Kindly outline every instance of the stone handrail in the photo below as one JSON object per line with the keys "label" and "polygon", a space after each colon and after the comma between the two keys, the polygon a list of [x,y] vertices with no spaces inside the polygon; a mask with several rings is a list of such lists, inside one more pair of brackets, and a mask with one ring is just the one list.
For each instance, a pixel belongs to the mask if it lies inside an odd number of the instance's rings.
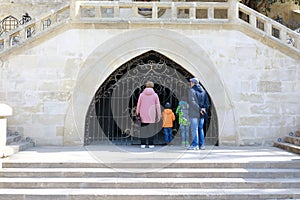
{"label": "stone handrail", "polygon": [[277,22],[261,14],[234,0],[228,0],[228,2],[133,2],[111,1],[71,1],[71,4],[66,4],[54,11],[46,14],[38,19],[35,19],[11,31],[4,34],[0,37],[0,54],[6,50],[18,45],[33,36],[44,32],[49,26],[53,27],[58,24],[70,19],[72,23],[108,23],[112,22],[125,23],[145,23],[149,22],[154,23],[183,24],[181,23],[192,24],[232,24],[237,25],[242,24],[262,34],[272,40],[277,41],[282,44],[299,52],[300,48],[300,35]]}
{"label": "stone handrail", "polygon": [[264,33],[264,35],[277,40],[280,42],[290,46],[295,49],[300,50],[300,34],[275,21],[256,11],[255,11],[248,7],[238,2],[238,6],[239,12],[243,14],[243,16],[239,15],[239,19],[247,23],[254,29],[260,32]]}
{"label": "stone handrail", "polygon": [[[228,10],[230,6],[229,2],[162,2],[130,2],[108,1],[76,1],[74,3],[71,16],[73,21],[94,19],[92,20],[107,20],[111,19],[118,20],[122,19],[127,20],[142,20],[140,19],[149,20],[150,19],[158,21],[179,20],[187,19],[190,20],[209,20],[210,22],[214,20],[221,21],[227,21],[228,17],[220,19],[215,17],[214,14],[219,10]],[[201,10],[207,12],[206,17],[197,19],[196,10]],[[159,17],[159,10],[165,10],[170,11],[167,18]],[[146,17],[143,16],[142,9],[146,9],[150,10],[151,14]],[[84,9],[94,12],[89,16],[83,16]],[[187,16],[180,15],[180,10],[185,10]]]}
{"label": "stone handrail", "polygon": [[45,31],[48,27],[57,25],[58,24],[65,20],[69,19],[69,8],[70,8],[69,4],[64,4],[64,5],[55,10],[56,11],[52,10],[45,14],[39,17],[39,19],[33,19],[29,22],[22,25],[15,29],[5,33],[0,37],[0,53],[11,48],[20,44],[35,35],[38,35]]}

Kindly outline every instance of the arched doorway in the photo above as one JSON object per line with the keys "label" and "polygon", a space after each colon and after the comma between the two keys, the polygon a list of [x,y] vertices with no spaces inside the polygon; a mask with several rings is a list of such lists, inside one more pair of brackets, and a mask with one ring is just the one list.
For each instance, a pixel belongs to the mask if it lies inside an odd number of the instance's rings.
{"label": "arched doorway", "polygon": [[[171,103],[174,113],[179,101],[183,96],[187,96],[187,92],[189,88],[188,79],[194,76],[175,62],[159,53],[155,51],[149,51],[132,59],[124,64],[112,73],[104,82],[97,91],[89,107],[86,117],[85,123],[84,144],[99,144],[107,142],[112,142],[116,144],[140,144],[138,136],[133,134],[133,119],[135,112],[135,108],[139,95],[144,90],[144,84],[148,79],[155,83],[154,89],[159,96],[162,107],[167,102]],[[207,144],[213,145],[218,143],[218,131],[217,118],[213,102],[209,112],[209,118],[205,126],[205,131]],[[155,144],[163,144],[163,134],[161,133],[161,124],[157,123],[157,133],[154,140]],[[176,135],[179,127],[176,121],[172,132]]]}

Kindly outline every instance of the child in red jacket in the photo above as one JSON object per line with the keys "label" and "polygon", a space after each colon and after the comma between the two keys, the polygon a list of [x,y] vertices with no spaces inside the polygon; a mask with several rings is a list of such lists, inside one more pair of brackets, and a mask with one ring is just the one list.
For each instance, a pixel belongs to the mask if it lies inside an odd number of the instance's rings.
{"label": "child in red jacket", "polygon": [[165,108],[163,112],[162,113],[162,119],[163,123],[162,126],[164,131],[165,137],[165,144],[172,144],[171,142],[173,138],[172,133],[173,121],[175,120],[175,116],[171,108],[171,105],[168,101],[165,105]]}

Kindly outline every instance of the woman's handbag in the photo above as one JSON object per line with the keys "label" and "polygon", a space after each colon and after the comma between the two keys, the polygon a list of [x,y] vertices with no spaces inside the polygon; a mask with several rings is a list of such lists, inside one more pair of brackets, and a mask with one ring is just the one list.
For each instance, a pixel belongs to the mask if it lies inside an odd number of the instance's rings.
{"label": "woman's handbag", "polygon": [[134,124],[136,127],[140,127],[141,125],[141,119],[140,115],[138,115],[135,117]]}

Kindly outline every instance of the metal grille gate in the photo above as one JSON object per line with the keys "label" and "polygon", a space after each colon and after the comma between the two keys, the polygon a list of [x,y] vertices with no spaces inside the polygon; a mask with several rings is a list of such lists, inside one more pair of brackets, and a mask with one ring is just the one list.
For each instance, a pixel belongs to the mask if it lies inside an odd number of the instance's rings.
{"label": "metal grille gate", "polygon": [[[85,145],[92,144],[99,144],[108,142],[112,142],[116,144],[139,144],[139,139],[133,132],[133,119],[135,115],[135,109],[139,95],[145,87],[144,85],[147,80],[155,82],[154,89],[159,97],[162,107],[167,102],[171,103],[174,113],[179,101],[181,97],[186,96],[189,89],[189,85],[188,80],[193,76],[180,66],[166,57],[154,51],[150,51],[131,60],[123,65],[110,75],[97,91],[90,105],[86,116],[85,131],[85,136],[84,141]],[[216,126],[210,126],[216,129],[210,133],[210,137],[207,133],[206,138],[213,141],[214,145],[217,141],[217,133]],[[163,134],[158,133],[155,137],[154,144],[163,144]],[[211,120],[211,116],[209,111],[209,120],[206,124],[205,132],[207,132]],[[179,125],[176,121],[173,129],[176,136]],[[156,125],[161,131],[161,122]],[[213,106],[210,110],[214,109]]]}

